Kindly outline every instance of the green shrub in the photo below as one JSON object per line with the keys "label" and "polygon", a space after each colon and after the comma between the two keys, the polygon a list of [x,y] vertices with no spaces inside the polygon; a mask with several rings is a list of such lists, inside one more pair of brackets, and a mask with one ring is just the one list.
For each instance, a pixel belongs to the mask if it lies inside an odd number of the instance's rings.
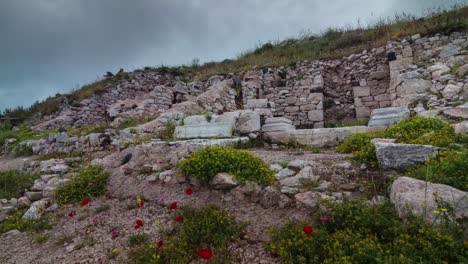
{"label": "green shrub", "polygon": [[440,226],[435,226],[416,217],[409,217],[405,223],[401,222],[391,204],[386,204],[375,206],[370,206],[362,202],[353,202],[352,204],[333,205],[331,216],[328,222],[317,225],[312,234],[305,235],[302,228],[310,223],[297,221],[292,221],[280,227],[272,228],[272,241],[268,246],[273,253],[279,256],[284,263],[429,263],[466,263],[468,256],[463,235],[463,227],[453,222],[445,223]]}
{"label": "green shrub", "polygon": [[386,130],[370,133],[356,133],[347,138],[342,144],[337,147],[337,152],[348,153],[353,153],[353,159],[358,162],[365,163],[374,168],[378,167],[378,163],[375,151],[375,146],[370,142],[374,138],[388,138],[397,139],[398,143],[415,144],[427,144],[442,147],[447,147],[454,143],[464,143],[464,138],[456,134],[453,127],[439,119],[435,118],[426,118],[419,116],[414,116],[409,120],[390,126]]}
{"label": "green shrub", "polygon": [[176,225],[175,231],[165,235],[162,240],[164,244],[163,248],[158,248],[155,242],[133,249],[130,253],[130,263],[191,263],[192,260],[199,259],[197,253],[199,249],[207,248],[213,251],[212,263],[231,263],[231,257],[227,247],[229,243],[238,239],[241,235],[243,227],[235,222],[231,216],[226,212],[213,207],[207,207],[207,208],[195,210],[186,208],[182,211],[183,221]]}
{"label": "green shrub", "polygon": [[176,126],[176,121],[174,120],[168,120],[163,130],[158,133],[158,136],[162,139],[168,142],[174,140],[174,134]]}
{"label": "green shrub", "polygon": [[40,231],[44,230],[51,229],[51,225],[46,217],[43,217],[37,220],[27,220],[21,219],[24,213],[18,209],[14,214],[7,216],[4,222],[0,223],[0,234],[16,229],[22,232],[25,231]]}
{"label": "green shrub", "polygon": [[269,169],[261,158],[257,157],[245,150],[241,150],[217,146],[212,147],[207,147],[197,151],[178,164],[178,166],[183,175],[196,177],[207,184],[217,173],[224,172],[232,174],[238,182],[242,183],[248,181],[256,182],[261,185],[268,185],[274,182],[274,174]]}
{"label": "green shrub", "polygon": [[375,150],[375,146],[370,142],[374,138],[379,138],[383,137],[383,131],[371,133],[357,133],[352,135],[345,140],[342,144],[337,147],[337,151],[343,153],[353,153],[353,159],[358,162],[365,163],[369,165],[374,168],[378,166],[378,163]]}
{"label": "green shrub", "polygon": [[10,199],[11,198],[17,198],[21,196],[25,191],[25,190],[30,188],[34,184],[34,180],[39,177],[36,175],[24,173],[17,171],[0,171],[0,198]]}
{"label": "green shrub", "polygon": [[68,184],[61,187],[57,190],[56,195],[57,199],[60,204],[64,204],[74,202],[81,202],[84,198],[88,198],[103,195],[106,191],[106,187],[109,176],[109,173],[104,171],[102,167],[89,166],[89,167],[81,169],[78,175]]}
{"label": "green shrub", "polygon": [[148,239],[148,235],[139,233],[132,235],[129,238],[128,244],[131,248],[132,247],[144,244]]}
{"label": "green shrub", "polygon": [[[458,140],[453,128],[448,124],[437,118],[426,118],[419,116],[415,116],[410,119],[389,127],[385,130],[384,135],[385,138],[392,138],[397,139],[397,142],[411,144],[428,144],[443,147]],[[429,133],[433,133],[426,136],[424,136]]]}
{"label": "green shrub", "polygon": [[468,191],[468,149],[464,149],[462,150],[454,150],[442,151],[439,153],[439,157],[428,160],[425,164],[418,166],[413,166],[406,171],[406,175],[415,178],[432,182],[450,185],[461,190]]}

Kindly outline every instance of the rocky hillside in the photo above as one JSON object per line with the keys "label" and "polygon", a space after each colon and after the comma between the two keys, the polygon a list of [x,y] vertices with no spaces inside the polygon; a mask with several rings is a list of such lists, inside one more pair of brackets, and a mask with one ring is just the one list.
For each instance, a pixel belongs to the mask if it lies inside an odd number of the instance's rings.
{"label": "rocky hillside", "polygon": [[463,263],[467,262],[468,176],[468,35],[465,27],[453,32],[423,32],[407,36],[336,58],[321,60],[303,60],[288,64],[249,68],[200,79],[192,75],[180,75],[170,70],[146,70],[110,75],[97,86],[88,87],[91,96],[71,96],[59,102],[58,110],[29,119],[30,126],[3,124],[0,129],[0,263],[246,263],[424,263],[428,262]]}

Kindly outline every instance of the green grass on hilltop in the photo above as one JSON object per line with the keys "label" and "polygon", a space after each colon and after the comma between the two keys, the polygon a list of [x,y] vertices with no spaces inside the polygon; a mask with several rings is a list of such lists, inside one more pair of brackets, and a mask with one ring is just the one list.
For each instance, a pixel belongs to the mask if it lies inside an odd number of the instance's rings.
{"label": "green grass on hilltop", "polygon": [[[398,14],[392,18],[382,19],[375,24],[364,26],[359,24],[357,28],[330,28],[320,35],[308,34],[278,42],[270,42],[260,45],[256,49],[242,53],[236,60],[226,60],[219,62],[208,62],[200,66],[196,58],[189,66],[171,67],[163,66],[155,68],[147,67],[140,71],[154,71],[183,77],[184,80],[197,79],[204,79],[212,75],[239,72],[250,69],[255,66],[260,67],[271,67],[296,64],[297,61],[336,58],[349,55],[367,49],[385,45],[386,41],[398,39],[415,34],[429,35],[437,33],[449,34],[456,31],[466,31],[468,23],[468,6],[455,6],[449,9],[436,9],[428,12],[427,16],[420,18],[406,13]],[[6,109],[0,117],[14,118],[16,122],[23,122],[37,113],[47,115],[57,111],[62,103],[66,101],[73,105],[77,105],[82,100],[105,91],[123,79],[128,79],[129,75],[121,70],[115,75],[108,73],[105,78],[84,86],[68,95],[58,94],[41,102],[37,102],[30,107],[18,107],[14,109]]]}

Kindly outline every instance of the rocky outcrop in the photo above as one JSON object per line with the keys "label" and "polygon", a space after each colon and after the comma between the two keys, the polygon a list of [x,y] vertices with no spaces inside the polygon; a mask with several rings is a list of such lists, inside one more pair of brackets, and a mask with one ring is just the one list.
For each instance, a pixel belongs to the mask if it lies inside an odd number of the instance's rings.
{"label": "rocky outcrop", "polygon": [[443,184],[436,184],[423,181],[408,177],[401,177],[394,181],[391,187],[390,198],[401,218],[406,218],[409,214],[413,214],[426,217],[428,220],[433,221],[437,218],[437,213],[433,213],[436,210],[441,213],[440,209],[444,207],[443,203],[449,204],[455,211],[456,218],[464,218],[468,217],[468,193]]}

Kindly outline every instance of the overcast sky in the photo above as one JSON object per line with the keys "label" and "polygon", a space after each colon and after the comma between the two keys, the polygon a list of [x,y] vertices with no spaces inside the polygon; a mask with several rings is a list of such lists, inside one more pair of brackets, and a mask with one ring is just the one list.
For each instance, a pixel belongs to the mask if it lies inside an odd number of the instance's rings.
{"label": "overcast sky", "polygon": [[467,3],[463,0],[0,0],[0,110],[19,105],[28,105],[58,92],[64,93],[97,79],[107,71],[115,72],[121,67],[127,71],[148,66],[189,64],[193,58],[199,58],[201,62],[222,60],[228,58],[235,58],[241,52],[255,47],[258,43],[296,36],[303,31],[318,33],[331,26],[342,26],[354,23],[359,19],[363,23],[370,23],[381,17],[391,16],[400,11],[420,15],[434,6],[450,6],[457,3]]}

